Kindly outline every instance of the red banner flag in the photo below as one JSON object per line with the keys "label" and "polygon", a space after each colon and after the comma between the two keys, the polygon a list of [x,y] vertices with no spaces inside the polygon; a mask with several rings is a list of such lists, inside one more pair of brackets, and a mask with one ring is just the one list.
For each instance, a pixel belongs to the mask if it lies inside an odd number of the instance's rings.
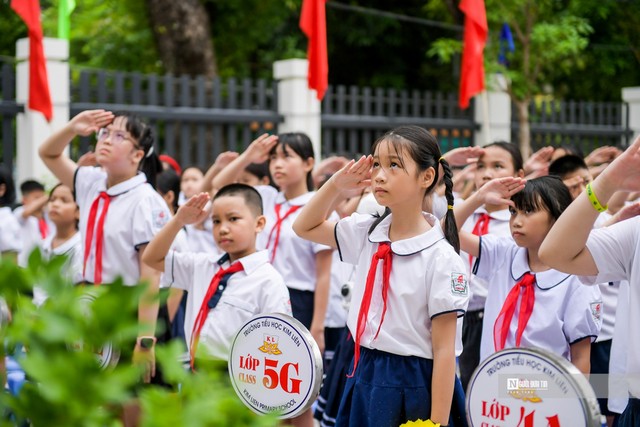
{"label": "red banner flag", "polygon": [[52,117],[52,105],[49,88],[43,45],[43,34],[40,19],[40,9],[39,0],[12,0],[11,4],[11,8],[20,16],[27,26],[29,35],[29,44],[30,48],[29,59],[30,63],[29,72],[29,96],[28,107],[33,110],[40,111],[49,122]]}
{"label": "red banner flag", "polygon": [[317,90],[317,97],[320,101],[324,96],[328,85],[328,62],[325,6],[326,0],[303,0],[300,20],[299,24],[301,29],[308,39],[308,52],[307,54],[309,63],[308,76],[308,82],[309,88]]}
{"label": "red banner flag", "polygon": [[462,57],[461,76],[459,90],[459,104],[460,108],[465,109],[469,106],[469,101],[471,97],[480,92],[485,88],[485,79],[484,72],[483,53],[488,34],[488,28],[484,0],[462,0],[459,6],[460,10],[465,14],[463,52]]}

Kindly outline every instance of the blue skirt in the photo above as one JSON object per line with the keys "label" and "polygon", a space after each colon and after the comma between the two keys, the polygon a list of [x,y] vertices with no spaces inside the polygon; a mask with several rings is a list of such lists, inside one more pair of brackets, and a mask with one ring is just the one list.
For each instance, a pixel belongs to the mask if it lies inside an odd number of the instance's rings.
{"label": "blue skirt", "polygon": [[[419,419],[428,420],[431,414],[431,388],[433,360],[414,356],[402,356],[362,347],[355,377],[348,377],[335,426],[397,427],[403,423]],[[465,395],[459,380],[456,376],[454,388],[449,426],[467,426],[465,407]]]}

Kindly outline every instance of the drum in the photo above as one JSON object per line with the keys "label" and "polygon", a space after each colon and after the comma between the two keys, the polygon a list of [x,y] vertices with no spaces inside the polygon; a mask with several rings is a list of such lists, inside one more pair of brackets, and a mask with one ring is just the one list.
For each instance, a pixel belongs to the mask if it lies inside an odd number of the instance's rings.
{"label": "drum", "polygon": [[263,314],[252,317],[237,333],[232,343],[228,366],[230,378],[237,395],[256,414],[278,413],[279,418],[292,418],[309,409],[318,396],[323,376],[323,366],[321,354],[318,346],[308,330],[298,321],[290,316],[282,314]]}
{"label": "drum", "polygon": [[543,427],[580,426],[601,427],[601,418],[598,404],[594,391],[585,376],[573,365],[565,359],[542,349],[513,348],[503,350],[494,354],[482,362],[474,372],[470,380],[466,397],[467,418],[470,426],[480,427],[502,426]]}
{"label": "drum", "polygon": [[[107,369],[116,366],[120,357],[120,351],[111,343],[106,343],[100,347],[93,349],[97,362],[102,369]],[[81,304],[87,315],[90,315],[90,306],[96,298],[96,295],[89,291],[82,294],[79,299]],[[80,342],[76,342],[71,347],[75,349],[81,349],[84,343]]]}

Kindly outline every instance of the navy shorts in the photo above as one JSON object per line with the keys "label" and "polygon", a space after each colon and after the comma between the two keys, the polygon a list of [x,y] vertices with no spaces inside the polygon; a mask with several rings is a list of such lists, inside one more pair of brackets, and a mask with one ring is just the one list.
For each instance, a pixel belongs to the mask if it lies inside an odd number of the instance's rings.
{"label": "navy shorts", "polygon": [[[431,416],[431,388],[433,360],[414,356],[402,356],[361,347],[359,362],[354,376],[347,380],[335,425],[340,426],[349,426],[396,427],[408,421],[425,420]],[[465,398],[461,383],[456,375],[450,417],[448,426],[467,426],[465,411]]]}

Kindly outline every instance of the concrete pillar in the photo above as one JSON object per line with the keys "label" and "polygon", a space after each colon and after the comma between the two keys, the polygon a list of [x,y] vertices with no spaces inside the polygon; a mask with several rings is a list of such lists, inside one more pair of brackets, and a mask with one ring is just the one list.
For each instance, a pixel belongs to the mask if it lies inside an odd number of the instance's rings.
{"label": "concrete pillar", "polygon": [[284,116],[284,122],[279,125],[279,132],[304,132],[309,136],[313,144],[316,163],[321,160],[321,103],[317,98],[316,91],[308,88],[307,74],[308,70],[308,61],[304,59],[290,59],[274,62],[273,67],[274,79],[278,81],[278,113]]}
{"label": "concrete pillar", "polygon": [[[629,87],[622,89],[622,100],[628,104],[629,114],[628,116],[629,120],[628,126],[633,132],[633,138],[628,142],[631,143],[640,135],[640,87]],[[623,116],[623,125],[627,125],[626,121],[626,117]]]}
{"label": "concrete pillar", "polygon": [[496,74],[490,80],[488,89],[479,94],[475,98],[475,121],[482,126],[475,134],[475,145],[482,146],[498,140],[511,142],[511,100],[506,91],[506,81],[503,75]]}
{"label": "concrete pillar", "polygon": [[28,110],[29,68],[29,38],[17,40],[16,49],[16,58],[18,62],[16,70],[16,101],[25,105],[25,112],[17,115],[17,122],[16,185],[19,186],[25,179],[37,179],[49,187],[57,181],[44,165],[38,155],[38,148],[46,138],[66,124],[69,119],[70,90],[69,83],[69,44],[67,40],[50,38],[44,38],[43,44],[45,57],[47,61],[47,71],[53,110],[52,120],[49,124],[40,112]]}

